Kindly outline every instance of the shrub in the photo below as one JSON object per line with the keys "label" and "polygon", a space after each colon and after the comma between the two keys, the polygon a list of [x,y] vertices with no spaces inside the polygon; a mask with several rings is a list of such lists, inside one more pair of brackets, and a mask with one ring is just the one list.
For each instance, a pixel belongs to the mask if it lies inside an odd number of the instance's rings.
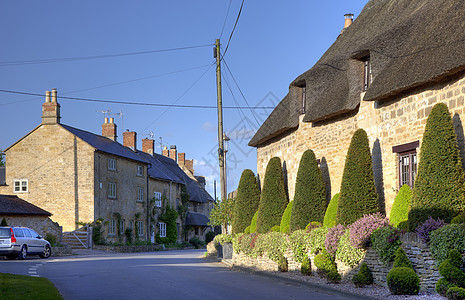
{"label": "shrub", "polygon": [[285,189],[281,161],[279,157],[272,157],[269,162],[266,169],[263,187],[258,210],[257,223],[257,233],[266,233],[274,226],[280,224],[281,217],[288,203],[286,190]]}
{"label": "shrub", "polygon": [[308,276],[312,274],[311,266],[311,262],[307,255],[306,254],[303,260],[302,259],[301,267],[300,272],[301,270],[301,274]]}
{"label": "shrub", "polygon": [[465,298],[465,290],[464,288],[456,287],[450,287],[448,290],[446,295],[448,299],[453,300],[464,300]]}
{"label": "shrub", "polygon": [[197,236],[192,237],[189,241],[189,243],[193,245],[196,249],[198,249],[204,246],[205,244],[205,242],[200,240]]}
{"label": "shrub", "polygon": [[345,225],[346,226],[351,224],[362,217],[363,215],[375,213],[380,211],[380,207],[378,201],[378,195],[376,191],[372,166],[372,159],[370,151],[368,138],[366,132],[362,129],[358,129],[353,136],[347,154],[342,179],[340,195],[338,203],[336,223]]}
{"label": "shrub", "polygon": [[408,220],[408,210],[409,204],[412,194],[411,188],[405,183],[400,189],[394,201],[390,214],[390,222],[394,227],[398,227],[400,223]]}
{"label": "shrub", "polygon": [[250,233],[255,233],[256,231],[257,224],[258,210],[257,210],[254,215],[251,222],[250,227]]}
{"label": "shrub", "polygon": [[205,239],[205,243],[207,244],[211,242],[211,240],[212,242],[215,236],[215,232],[213,231],[209,231],[206,235]]}
{"label": "shrub", "polygon": [[309,253],[314,254],[316,254],[324,249],[324,245],[328,229],[324,227],[320,227],[313,230],[308,233],[308,242],[307,244]]}
{"label": "shrub", "polygon": [[338,201],[340,193],[336,193],[332,198],[329,203],[326,210],[323,222],[323,225],[327,227],[332,227],[335,225],[337,214]]}
{"label": "shrub", "polygon": [[168,205],[165,209],[164,213],[160,214],[158,218],[160,222],[161,221],[162,221],[166,223],[166,237],[160,237],[157,233],[156,239],[157,243],[162,244],[171,244],[176,242],[178,234],[177,229],[176,219],[178,218],[178,213],[176,209],[172,208]]}
{"label": "shrub", "polygon": [[57,237],[55,235],[48,233],[47,233],[45,237],[45,241],[46,239],[51,245],[53,247],[58,245],[57,241]]}
{"label": "shrub", "polygon": [[[219,234],[214,237],[213,241],[216,247],[219,244],[223,245],[225,243],[229,242],[229,243],[233,242],[233,236],[229,234]],[[240,237],[240,235],[236,235],[236,237]]]}
{"label": "shrub", "polygon": [[[238,234],[234,235],[236,236],[229,235],[231,238],[231,240],[233,247],[234,252],[239,253],[241,253],[242,249],[242,243],[241,245],[242,239],[245,235],[244,233],[240,233]],[[214,240],[215,246],[216,247],[217,247],[217,243],[216,238],[221,235],[217,235]]]}
{"label": "shrub", "polygon": [[451,224],[461,224],[465,223],[465,214],[460,214],[462,215],[459,215],[455,217],[451,220]]}
{"label": "shrub", "polygon": [[288,262],[284,255],[282,253],[279,255],[278,262],[278,271],[283,272],[288,272]]}
{"label": "shrub", "polygon": [[464,286],[465,284],[465,273],[451,263],[450,259],[445,259],[447,260],[443,261],[439,267],[439,271],[441,275],[442,276],[449,282],[455,284],[453,285]]}
{"label": "shrub", "polygon": [[290,202],[289,202],[282,216],[280,224],[280,232],[287,233],[289,233],[291,217],[292,212],[293,208],[293,201],[292,201]]}
{"label": "shrub", "polygon": [[287,248],[287,239],[285,234],[278,232],[270,232],[268,233],[259,235],[255,243],[254,251],[254,255],[259,255],[257,256],[263,255],[265,252],[271,260],[279,264],[280,257],[283,255]]}
{"label": "shrub", "polygon": [[303,230],[297,230],[291,233],[289,240],[289,246],[292,250],[295,261],[300,263],[304,263],[305,259],[307,258],[309,238],[310,235]]}
{"label": "shrub", "polygon": [[396,295],[417,295],[420,289],[419,278],[413,269],[406,267],[396,267],[391,269],[387,276],[387,283],[391,294]]}
{"label": "shrub", "polygon": [[408,268],[413,269],[413,267],[410,261],[406,255],[405,250],[404,252],[403,248],[399,247],[396,251],[395,253],[395,257],[393,265],[393,268],[404,267]]}
{"label": "shrub", "polygon": [[430,233],[435,230],[445,225],[444,221],[439,219],[435,220],[431,217],[429,217],[426,221],[417,227],[415,231],[423,241],[424,243],[428,243],[430,239]]}
{"label": "shrub", "polygon": [[312,150],[307,150],[303,153],[298,170],[296,180],[294,202],[294,206],[292,210],[292,217],[290,221],[290,227],[291,231],[302,229],[311,221],[323,222],[324,216],[326,209],[326,191],[324,181],[314,153]]}
{"label": "shrub", "polygon": [[133,243],[133,229],[131,228],[126,228],[124,232],[126,239],[126,243],[131,244]]}
{"label": "shrub", "polygon": [[371,285],[373,282],[373,278],[372,273],[367,264],[366,263],[362,263],[358,272],[358,273],[353,276],[352,281],[357,287],[362,287],[366,285]]}
{"label": "shrub", "polygon": [[308,232],[312,231],[312,230],[323,226],[322,223],[318,222],[311,222],[306,226],[305,231]]}
{"label": "shrub", "polygon": [[462,256],[458,250],[456,249],[452,249],[449,251],[448,258],[452,265],[458,268],[460,268],[463,262],[462,257]]}
{"label": "shrub", "polygon": [[371,233],[377,229],[383,227],[388,226],[388,222],[386,218],[385,218],[379,213],[374,213],[376,214],[365,215],[356,221],[348,227],[350,232],[350,240],[353,247],[358,248],[363,248],[369,245]]}
{"label": "shrub", "polygon": [[430,237],[430,249],[433,257],[439,265],[447,258],[449,250],[453,249],[457,249],[462,255],[465,251],[465,224],[450,224],[442,227],[431,232]]}
{"label": "shrub", "polygon": [[272,232],[281,232],[280,226],[278,225],[274,226],[269,230]]}
{"label": "shrub", "polygon": [[331,271],[335,269],[337,273],[337,267],[333,256],[328,253],[324,250],[320,254],[316,255],[314,259],[314,263],[317,269],[319,274],[325,276]]}
{"label": "shrub", "polygon": [[387,266],[390,262],[394,260],[396,250],[400,247],[401,243],[400,236],[401,231],[389,225],[388,227],[382,227],[377,229],[372,233],[371,238],[372,247],[376,251],[382,262]]}
{"label": "shrub", "polygon": [[444,278],[440,278],[437,282],[436,284],[436,288],[435,289],[437,293],[445,297],[449,288],[455,286],[452,284]]}
{"label": "shrub", "polygon": [[244,232],[245,228],[250,225],[252,219],[254,214],[257,210],[259,205],[260,197],[260,191],[257,180],[253,171],[247,169],[243,171],[239,182],[237,195],[235,201],[233,212],[232,223],[232,233],[235,234],[239,233]]}
{"label": "shrub", "polygon": [[5,218],[2,218],[2,220],[0,224],[0,226],[8,226],[7,222]]}
{"label": "shrub", "polygon": [[341,275],[338,273],[337,269],[333,269],[328,272],[326,276],[327,276],[328,282],[333,283],[339,283],[341,279]]}
{"label": "shrub", "polygon": [[328,232],[326,236],[325,243],[325,248],[327,252],[333,255],[337,254],[336,253],[340,237],[345,233],[345,228],[343,225],[339,224],[336,226],[328,229]]}
{"label": "shrub", "polygon": [[412,231],[429,218],[440,219],[450,222],[453,217],[465,211],[465,194],[464,173],[456,142],[456,136],[450,114],[446,105],[442,103],[437,103],[432,109],[427,120],[421,146],[418,170],[408,216],[409,230]]}
{"label": "shrub", "polygon": [[340,238],[338,248],[336,252],[336,259],[340,260],[346,265],[352,267],[356,265],[362,260],[364,256],[366,251],[364,249],[358,248],[353,247],[350,241],[350,233],[347,228],[345,234]]}
{"label": "shrub", "polygon": [[250,230],[250,226],[249,226],[245,228],[244,233],[246,234],[250,234],[251,233]]}

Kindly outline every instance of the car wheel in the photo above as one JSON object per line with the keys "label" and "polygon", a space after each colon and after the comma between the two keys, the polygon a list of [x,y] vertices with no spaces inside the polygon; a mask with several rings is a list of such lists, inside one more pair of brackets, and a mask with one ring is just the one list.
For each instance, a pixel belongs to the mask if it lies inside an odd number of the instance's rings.
{"label": "car wheel", "polygon": [[25,260],[27,256],[27,247],[23,245],[18,256],[18,259],[23,260]]}
{"label": "car wheel", "polygon": [[40,258],[49,258],[51,255],[51,249],[49,245],[46,245],[44,248],[44,252],[38,256],[42,257]]}

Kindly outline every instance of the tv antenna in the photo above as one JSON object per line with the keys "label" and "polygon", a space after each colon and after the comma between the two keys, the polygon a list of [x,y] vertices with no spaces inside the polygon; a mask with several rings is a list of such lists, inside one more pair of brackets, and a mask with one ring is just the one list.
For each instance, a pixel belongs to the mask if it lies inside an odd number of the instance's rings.
{"label": "tv antenna", "polygon": [[111,109],[109,108],[106,110],[97,110],[96,112],[104,113],[103,114],[104,118],[106,118],[106,115],[111,113]]}
{"label": "tv antenna", "polygon": [[124,114],[125,114],[120,108],[120,111],[116,113],[111,112],[110,108],[108,113],[108,115],[117,116],[120,118],[121,118],[121,129],[123,133],[124,130]]}

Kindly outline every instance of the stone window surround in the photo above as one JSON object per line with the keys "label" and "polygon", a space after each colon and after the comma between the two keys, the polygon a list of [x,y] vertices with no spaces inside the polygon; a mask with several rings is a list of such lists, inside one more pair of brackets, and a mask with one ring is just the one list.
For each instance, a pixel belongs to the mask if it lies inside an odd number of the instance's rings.
{"label": "stone window surround", "polygon": [[108,235],[112,236],[116,235],[116,229],[117,223],[116,225],[117,221],[114,219],[109,219],[108,228]]}
{"label": "stone window surround", "polygon": [[143,202],[144,200],[144,188],[140,187],[139,187],[137,191],[137,200],[135,201],[139,202]]}
{"label": "stone window surround", "polygon": [[117,169],[117,162],[115,158],[108,158],[108,170],[112,171],[116,171]]}
{"label": "stone window surround", "polygon": [[125,229],[125,220],[123,219],[121,219],[119,225],[120,229],[120,233],[123,234]]}
{"label": "stone window surround", "polygon": [[162,193],[160,192],[154,192],[155,206],[158,207],[162,207],[162,200],[161,202],[162,197]]}
{"label": "stone window surround", "polygon": [[137,165],[137,176],[142,177],[144,176],[143,171],[144,173],[144,167],[141,165]]}
{"label": "stone window surround", "polygon": [[108,182],[108,193],[107,197],[110,199],[116,199],[117,197],[117,186],[115,182]]}
{"label": "stone window surround", "polygon": [[13,182],[13,191],[16,193],[27,193],[28,191],[28,179],[14,179]]}
{"label": "stone window surround", "polygon": [[166,223],[162,222],[159,222],[159,236],[162,237],[166,237]]}
{"label": "stone window surround", "polygon": [[[401,167],[402,162],[401,159],[405,156],[409,155],[409,160],[412,161],[412,155],[416,155],[417,151],[416,150],[419,146],[419,140],[416,141],[392,147],[392,152],[397,154],[398,164],[398,177],[399,189],[402,185],[402,165]],[[409,165],[409,181],[408,185],[413,189],[414,179],[412,181],[412,174],[413,170],[411,162]],[[416,157],[417,161],[417,167],[418,165],[418,157]]]}
{"label": "stone window surround", "polygon": [[137,221],[138,225],[138,234],[139,236],[143,236],[144,234],[144,222],[142,221]]}

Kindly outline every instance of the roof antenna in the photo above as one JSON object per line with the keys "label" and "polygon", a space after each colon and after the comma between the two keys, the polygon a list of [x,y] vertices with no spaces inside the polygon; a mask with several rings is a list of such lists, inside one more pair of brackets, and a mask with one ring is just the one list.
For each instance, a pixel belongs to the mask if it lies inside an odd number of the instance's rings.
{"label": "roof antenna", "polygon": [[121,130],[124,131],[124,114],[122,110],[120,109],[121,110],[117,113],[112,113],[111,110],[108,112],[108,115],[112,115],[117,116],[122,119]]}
{"label": "roof antenna", "polygon": [[109,108],[106,110],[98,110],[95,112],[99,112],[103,113],[104,119],[106,118],[106,115],[111,113],[111,109]]}

